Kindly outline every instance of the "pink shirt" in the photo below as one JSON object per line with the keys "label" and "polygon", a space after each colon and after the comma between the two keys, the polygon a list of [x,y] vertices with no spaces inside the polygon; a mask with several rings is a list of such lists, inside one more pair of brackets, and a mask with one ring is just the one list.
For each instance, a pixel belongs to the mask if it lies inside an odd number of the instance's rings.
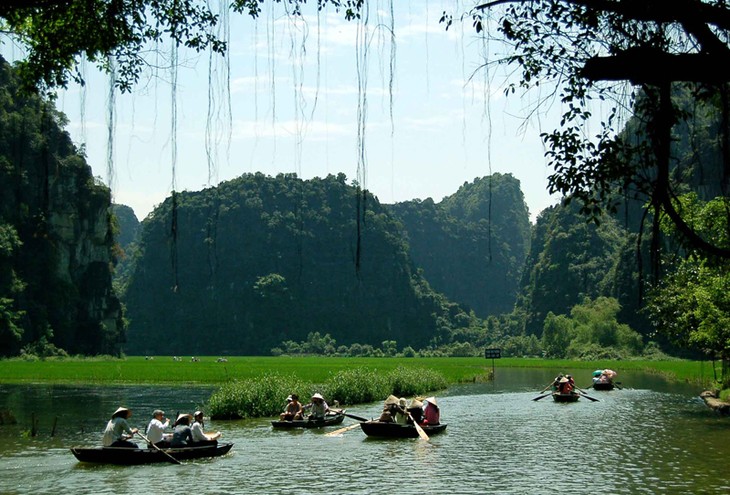
{"label": "pink shirt", "polygon": [[426,420],[428,424],[434,425],[439,424],[440,420],[440,412],[437,406],[435,406],[428,402],[424,410],[424,415]]}

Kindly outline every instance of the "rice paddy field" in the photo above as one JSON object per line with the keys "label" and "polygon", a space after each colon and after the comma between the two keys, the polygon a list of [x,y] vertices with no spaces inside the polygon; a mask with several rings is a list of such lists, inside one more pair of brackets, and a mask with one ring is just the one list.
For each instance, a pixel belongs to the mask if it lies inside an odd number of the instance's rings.
{"label": "rice paddy field", "polygon": [[356,368],[364,368],[376,371],[390,372],[398,368],[428,369],[443,375],[449,383],[485,381],[490,379],[492,368],[541,368],[565,370],[610,368],[620,370],[638,370],[658,373],[670,379],[701,384],[709,383],[714,379],[713,363],[706,361],[673,360],[669,361],[579,361],[520,358],[485,359],[480,357],[464,358],[367,358],[311,356],[301,357],[226,357],[224,362],[217,356],[204,356],[195,361],[189,356],[174,360],[172,356],[156,356],[152,357],[133,356],[120,359],[108,358],[71,358],[28,361],[20,359],[0,359],[0,383],[72,383],[104,384],[217,385],[232,381],[243,380],[274,374],[296,378],[304,382],[323,383],[339,372]]}

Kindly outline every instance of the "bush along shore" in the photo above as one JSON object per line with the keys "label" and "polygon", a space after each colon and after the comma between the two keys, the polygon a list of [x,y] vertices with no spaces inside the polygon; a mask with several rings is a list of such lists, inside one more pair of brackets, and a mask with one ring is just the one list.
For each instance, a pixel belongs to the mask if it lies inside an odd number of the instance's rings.
{"label": "bush along shore", "polygon": [[363,367],[339,371],[322,384],[308,383],[294,377],[269,374],[247,380],[233,381],[223,385],[210,396],[208,410],[213,419],[236,419],[275,416],[281,412],[284,399],[292,393],[298,394],[306,404],[308,397],[317,392],[323,395],[331,406],[337,401],[341,405],[352,405],[383,400],[391,394],[401,397],[410,397],[448,388],[448,380],[438,372],[426,369],[399,367],[386,372]]}

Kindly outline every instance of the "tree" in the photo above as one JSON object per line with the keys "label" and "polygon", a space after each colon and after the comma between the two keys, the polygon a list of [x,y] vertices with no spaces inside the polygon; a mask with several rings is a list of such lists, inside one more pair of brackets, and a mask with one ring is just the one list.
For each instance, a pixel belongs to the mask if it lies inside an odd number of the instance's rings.
{"label": "tree", "polygon": [[572,336],[573,322],[565,315],[559,315],[549,312],[546,317],[544,322],[542,338],[542,347],[544,352],[547,357],[556,358],[564,358]]}
{"label": "tree", "polygon": [[[688,115],[678,112],[670,98],[677,87],[688,87],[697,103],[717,101],[721,112],[717,135],[724,166],[723,185],[728,186],[730,165],[730,109],[727,84],[730,80],[730,50],[727,43],[730,26],[730,8],[721,0],[673,0],[666,2],[647,0],[540,0],[527,2],[518,0],[493,0],[473,7],[469,14],[477,33],[488,28],[487,14],[502,8],[498,30],[513,49],[501,62],[520,66],[521,80],[506,90],[513,93],[518,85],[524,89],[555,84],[552,97],[559,99],[565,109],[559,128],[542,136],[549,149],[546,155],[555,172],[549,177],[549,190],[566,194],[566,201],[577,200],[582,203],[582,212],[595,219],[605,210],[615,211],[617,198],[629,196],[644,199],[653,213],[653,237],[658,238],[660,217],[665,213],[676,226],[680,234],[706,253],[730,258],[730,250],[702,236],[688,225],[681,213],[675,209],[672,200],[686,183],[681,176],[673,176],[672,129]],[[617,117],[620,104],[630,108],[646,122],[644,135],[621,135]],[[591,104],[595,101],[614,99],[613,109],[595,134],[588,125],[592,118]],[[626,105],[624,95],[626,81],[635,87]],[[449,27],[454,19],[445,12],[442,21]],[[730,226],[730,214],[725,214],[725,224]]]}
{"label": "tree", "polygon": [[[701,351],[705,355],[721,358],[723,365],[723,378],[725,386],[730,386],[730,280],[728,276],[730,265],[726,259],[701,256],[697,249],[685,245],[681,252],[685,257],[674,264],[675,268],[651,291],[646,310],[650,315],[657,330],[678,345]],[[695,195],[687,195],[677,199],[677,208],[683,210],[693,227],[704,235],[712,236],[719,245],[730,246],[730,238],[727,230],[723,228],[725,211],[728,205],[726,197],[707,202],[698,201]],[[665,221],[662,228],[670,234],[675,229],[671,222]]]}
{"label": "tree", "polygon": [[[5,0],[0,5],[0,26],[3,32],[24,48],[27,54],[19,65],[27,87],[49,88],[66,87],[71,80],[84,84],[83,77],[78,68],[80,60],[84,57],[105,71],[115,73],[114,84],[123,91],[129,91],[137,82],[143,70],[152,63],[144,57],[155,45],[167,39],[171,40],[174,46],[184,46],[197,51],[209,49],[222,55],[227,49],[224,37],[215,33],[223,15],[212,10],[209,2],[202,0]],[[319,9],[330,3],[337,11],[343,9],[347,19],[355,18],[363,0],[321,0],[316,3]],[[256,18],[260,13],[263,0],[235,0],[227,8]],[[299,15],[306,0],[287,0],[291,5],[290,15]],[[285,0],[272,0],[280,4]]]}

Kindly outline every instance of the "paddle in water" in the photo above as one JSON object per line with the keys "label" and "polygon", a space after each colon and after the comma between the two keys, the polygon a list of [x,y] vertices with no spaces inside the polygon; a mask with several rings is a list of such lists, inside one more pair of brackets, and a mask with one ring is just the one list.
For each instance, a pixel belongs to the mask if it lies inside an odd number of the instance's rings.
{"label": "paddle in water", "polygon": [[[537,401],[552,394],[552,391],[546,394],[542,395],[540,395],[532,399],[533,401]],[[542,390],[541,389],[540,393],[541,394],[547,390],[552,387],[555,382],[554,381],[549,384]]]}
{"label": "paddle in water", "polygon": [[360,426],[360,425],[361,424],[357,423],[356,424],[350,425],[346,427],[335,430],[324,435],[327,437],[337,436],[347,431],[349,431],[356,428]]}
{"label": "paddle in water", "polygon": [[410,412],[408,412],[408,415],[413,423],[420,438],[426,441],[429,441],[430,439],[429,437],[423,429],[414,419]]}

